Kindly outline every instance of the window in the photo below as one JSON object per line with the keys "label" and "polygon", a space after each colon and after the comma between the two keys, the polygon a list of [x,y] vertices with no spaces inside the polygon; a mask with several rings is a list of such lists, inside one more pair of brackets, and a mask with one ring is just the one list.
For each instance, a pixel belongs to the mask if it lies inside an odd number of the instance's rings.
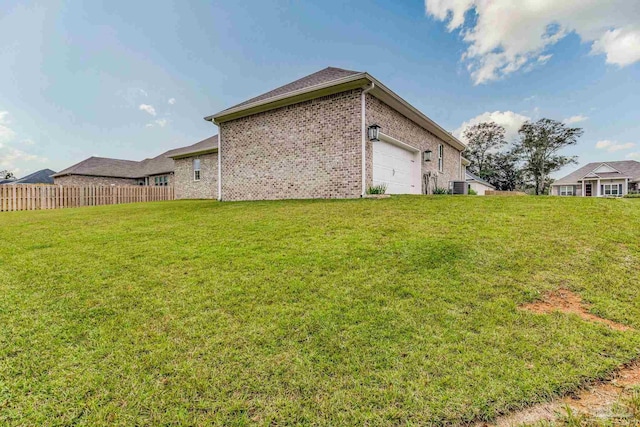
{"label": "window", "polygon": [[168,186],[168,176],[164,175],[166,176],[155,176],[154,178],[154,182],[155,186]]}
{"label": "window", "polygon": [[603,186],[602,184],[603,195],[608,196],[618,196],[622,195],[622,185],[620,184],[604,184]]}
{"label": "window", "polygon": [[441,172],[443,172],[443,151],[444,149],[442,144],[439,144],[438,147],[438,170]]}
{"label": "window", "polygon": [[560,195],[563,196],[573,196],[574,194],[574,187],[572,186],[560,186]]}
{"label": "window", "polygon": [[200,180],[201,170],[200,160],[199,158],[195,158],[193,161],[193,167],[194,177],[194,181],[198,181]]}

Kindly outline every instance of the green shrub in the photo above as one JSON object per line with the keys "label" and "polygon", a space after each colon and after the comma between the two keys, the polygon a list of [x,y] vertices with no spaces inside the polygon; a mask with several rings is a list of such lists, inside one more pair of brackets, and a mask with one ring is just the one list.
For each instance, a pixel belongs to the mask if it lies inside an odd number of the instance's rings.
{"label": "green shrub", "polygon": [[478,194],[474,189],[470,188],[468,190],[468,195],[476,195]]}
{"label": "green shrub", "polygon": [[450,190],[441,187],[437,187],[433,190],[433,194],[436,195],[443,195],[450,194]]}
{"label": "green shrub", "polygon": [[640,194],[636,193],[631,193],[624,195],[624,198],[640,198]]}
{"label": "green shrub", "polygon": [[367,194],[385,194],[387,190],[387,185],[385,184],[379,184],[381,185],[371,186],[367,189]]}

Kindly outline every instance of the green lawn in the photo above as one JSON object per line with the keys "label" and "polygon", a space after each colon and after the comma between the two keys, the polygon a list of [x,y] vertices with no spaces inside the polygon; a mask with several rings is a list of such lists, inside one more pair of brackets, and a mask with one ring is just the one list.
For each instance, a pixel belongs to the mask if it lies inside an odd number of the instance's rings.
{"label": "green lawn", "polygon": [[539,298],[546,291],[566,286],[593,304],[593,313],[640,329],[640,201],[569,198],[409,197],[375,200],[220,203],[212,201],[169,202],[0,214],[0,425],[394,425],[451,424],[487,418],[564,393],[640,355],[640,332],[621,332],[565,314],[537,315],[517,310],[518,305]]}

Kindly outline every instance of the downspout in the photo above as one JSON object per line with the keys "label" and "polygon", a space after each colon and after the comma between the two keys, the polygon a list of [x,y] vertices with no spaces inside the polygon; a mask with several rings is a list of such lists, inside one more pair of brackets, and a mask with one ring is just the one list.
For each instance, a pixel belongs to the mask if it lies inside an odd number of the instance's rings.
{"label": "downspout", "polygon": [[217,200],[222,202],[222,177],[221,164],[222,154],[221,150],[222,140],[222,132],[220,124],[216,124],[218,127],[218,184],[218,189]]}
{"label": "downspout", "polygon": [[361,122],[362,120],[361,127],[362,140],[361,143],[361,174],[362,188],[361,197],[364,197],[366,193],[366,140],[367,136],[366,121],[366,94],[370,91],[375,88],[375,83],[371,82],[371,84],[367,88],[362,91],[361,98]]}

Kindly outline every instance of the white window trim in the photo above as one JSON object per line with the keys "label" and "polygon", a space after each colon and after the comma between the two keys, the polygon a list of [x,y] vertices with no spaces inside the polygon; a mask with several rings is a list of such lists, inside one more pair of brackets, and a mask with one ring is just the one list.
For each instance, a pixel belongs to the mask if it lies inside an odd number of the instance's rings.
{"label": "white window trim", "polygon": [[620,191],[620,185],[621,184],[618,183],[614,184],[603,184],[603,195],[608,196],[615,196],[617,197],[623,195]]}
{"label": "white window trim", "polygon": [[[195,157],[192,162],[193,174],[193,180],[196,181],[200,181],[201,179],[201,161],[199,157]],[[198,169],[195,168],[195,163],[197,159],[198,163]],[[196,176],[196,172],[197,174],[197,179]]]}
{"label": "white window trim", "polygon": [[443,172],[444,170],[444,159],[443,161],[444,148],[443,144],[439,144],[438,147],[438,170],[439,172]]}
{"label": "white window trim", "polygon": [[574,188],[573,186],[560,186],[559,193],[560,196],[573,196],[575,195]]}

